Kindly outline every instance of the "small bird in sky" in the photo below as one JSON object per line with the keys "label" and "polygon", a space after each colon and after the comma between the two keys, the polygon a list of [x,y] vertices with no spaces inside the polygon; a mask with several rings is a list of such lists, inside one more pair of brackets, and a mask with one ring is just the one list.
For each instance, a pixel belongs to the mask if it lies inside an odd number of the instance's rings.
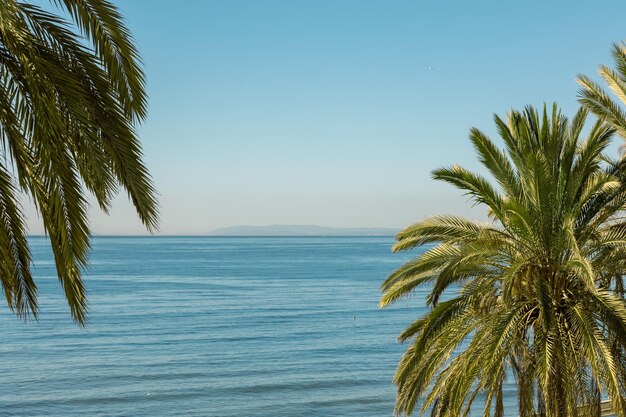
{"label": "small bird in sky", "polygon": [[429,70],[433,70],[436,68],[432,66],[428,64],[427,63],[426,68]]}

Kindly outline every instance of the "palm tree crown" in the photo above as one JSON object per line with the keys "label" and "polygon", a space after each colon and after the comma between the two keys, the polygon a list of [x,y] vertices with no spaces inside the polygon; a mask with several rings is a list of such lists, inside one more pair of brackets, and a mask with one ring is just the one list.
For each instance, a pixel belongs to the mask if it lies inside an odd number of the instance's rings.
{"label": "palm tree crown", "polygon": [[587,113],[581,109],[570,122],[554,105],[552,112],[526,108],[523,112],[511,111],[505,121],[496,115],[495,123],[506,149],[501,150],[479,130],[471,129],[470,137],[481,162],[498,185],[457,165],[433,171],[433,176],[466,192],[472,201],[487,208],[489,221],[477,222],[446,214],[425,219],[398,233],[395,252],[426,245],[425,251],[395,271],[382,285],[384,307],[422,287],[427,287],[429,311],[405,329],[398,340],[411,342],[399,364],[394,380],[397,385],[396,414],[411,414],[420,399],[422,411],[431,410],[431,415],[457,417],[467,414],[476,400],[486,415],[504,416],[503,383],[513,376],[518,384],[519,416],[600,416],[600,399],[607,391],[619,416],[626,416],[625,389],[626,308],[624,303],[622,275],[626,265],[626,223],[621,215],[626,202],[625,161],[609,162],[603,154],[615,131],[601,121],[592,126],[584,141],[581,137]]}
{"label": "palm tree crown", "polygon": [[134,126],[146,116],[146,97],[138,53],[116,7],[105,0],[52,0],[69,20],[33,5],[13,0],[0,0],[0,146],[4,157],[0,163],[0,280],[9,307],[21,317],[37,316],[36,287],[30,272],[30,255],[18,193],[25,193],[36,205],[51,243],[58,273],[74,319],[83,325],[86,319],[86,302],[81,270],[86,266],[90,237],[86,213],[86,194],[91,193],[105,212],[120,186],[126,190],[144,224],[151,230],[157,226],[157,207],[154,188],[146,168],[141,160],[142,154]]}

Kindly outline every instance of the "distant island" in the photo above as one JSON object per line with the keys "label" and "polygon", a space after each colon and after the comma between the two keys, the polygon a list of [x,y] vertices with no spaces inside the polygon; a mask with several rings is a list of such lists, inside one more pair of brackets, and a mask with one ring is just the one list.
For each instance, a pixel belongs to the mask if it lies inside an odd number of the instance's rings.
{"label": "distant island", "polygon": [[388,228],[337,228],[309,225],[280,225],[258,226],[239,225],[235,226],[217,229],[207,234],[211,236],[393,236],[397,233],[398,229]]}

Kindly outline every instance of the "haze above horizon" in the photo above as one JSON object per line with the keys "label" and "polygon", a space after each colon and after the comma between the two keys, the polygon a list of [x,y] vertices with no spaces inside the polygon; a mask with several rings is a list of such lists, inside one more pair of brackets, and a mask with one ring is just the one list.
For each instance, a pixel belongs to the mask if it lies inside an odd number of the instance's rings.
{"label": "haze above horizon", "polygon": [[[610,43],[622,40],[622,18],[626,13],[626,3],[614,1],[598,2],[591,9],[580,2],[473,2],[321,0],[315,2],[255,1],[210,2],[189,1],[181,8],[165,0],[118,2],[145,62],[150,107],[147,121],[140,129],[146,160],[161,196],[161,234],[198,233],[238,224],[317,224],[333,227],[404,227],[426,216],[443,212],[483,218],[483,211],[472,209],[454,188],[430,180],[430,170],[455,163],[479,170],[467,135],[473,125],[495,138],[492,113],[505,114],[509,109],[557,101],[570,116],[577,109],[575,76],[580,73],[595,76],[598,65],[611,63]],[[95,234],[145,234],[125,195],[120,196],[107,217],[94,206],[89,216]],[[31,234],[43,232],[32,208],[25,202]]]}

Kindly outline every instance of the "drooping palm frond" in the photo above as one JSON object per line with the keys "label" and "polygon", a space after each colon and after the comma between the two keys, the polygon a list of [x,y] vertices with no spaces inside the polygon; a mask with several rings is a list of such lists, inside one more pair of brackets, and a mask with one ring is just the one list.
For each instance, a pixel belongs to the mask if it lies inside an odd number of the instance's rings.
{"label": "drooping palm frond", "polygon": [[482,407],[484,416],[504,417],[503,383],[512,375],[518,383],[519,415],[523,417],[600,416],[602,393],[608,393],[618,416],[626,416],[626,385],[626,305],[623,299],[623,276],[626,269],[626,220],[622,214],[626,204],[625,161],[611,162],[603,155],[615,130],[600,120],[592,126],[586,138],[581,138],[587,112],[581,109],[570,122],[555,106],[540,112],[529,106],[523,112],[511,111],[505,120],[495,115],[496,126],[506,148],[501,151],[486,135],[474,128],[469,134],[482,164],[498,183],[494,186],[485,178],[457,166],[433,171],[434,178],[448,182],[466,193],[474,203],[488,208],[491,222],[483,223],[452,216],[437,216],[423,220],[398,233],[394,250],[410,250],[425,244],[434,245],[392,273],[382,286],[382,308],[424,286],[430,291],[426,301],[431,310],[408,327],[398,338],[409,345],[399,364],[394,380],[397,385],[396,413],[410,415],[416,407],[437,417],[466,416],[474,406]]}
{"label": "drooping palm frond", "polygon": [[612,100],[608,93],[597,83],[592,80],[588,77],[583,75],[579,75],[578,82],[582,87],[579,93],[581,104],[587,108],[600,118],[605,120],[612,125],[621,136],[626,139],[626,114],[619,102],[623,105],[626,105],[626,44],[622,43],[614,43],[612,49],[612,53],[616,66],[615,70],[603,65],[598,71],[599,75],[603,78],[610,90],[617,97],[618,102]]}
{"label": "drooping palm frond", "polygon": [[135,126],[146,116],[146,93],[138,53],[116,7],[107,0],[52,0],[54,4],[66,10],[74,24],[35,5],[10,0],[0,0],[0,147],[12,168],[0,172],[7,179],[0,183],[0,219],[6,217],[0,238],[20,250],[2,251],[3,261],[10,267],[0,275],[7,302],[21,316],[37,314],[36,293],[28,268],[30,261],[19,204],[14,190],[18,188],[32,199],[38,210],[52,245],[58,276],[63,287],[74,319],[81,324],[86,323],[86,296],[81,274],[88,261],[90,234],[87,219],[86,191],[93,195],[102,209],[106,211],[120,187],[126,190],[140,218],[149,230],[156,229],[158,211],[154,187],[142,159],[142,153]]}

